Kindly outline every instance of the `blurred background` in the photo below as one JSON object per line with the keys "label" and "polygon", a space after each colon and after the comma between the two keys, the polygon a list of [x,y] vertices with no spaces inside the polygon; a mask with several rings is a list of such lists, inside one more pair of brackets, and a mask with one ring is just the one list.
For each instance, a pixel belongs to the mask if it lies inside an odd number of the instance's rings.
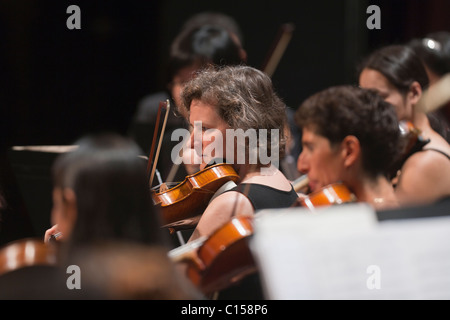
{"label": "blurred background", "polygon": [[[3,145],[69,144],[86,132],[108,129],[125,133],[139,99],[149,93],[163,89],[166,59],[170,43],[186,19],[193,14],[202,11],[219,11],[234,17],[242,28],[249,64],[257,68],[261,66],[271,47],[281,24],[290,22],[296,26],[293,37],[273,76],[273,80],[278,92],[288,105],[295,108],[308,96],[331,85],[355,82],[355,65],[360,58],[376,47],[386,44],[403,42],[439,30],[450,30],[450,2],[446,0],[383,0],[379,1],[359,0],[272,1],[250,0],[211,1],[201,0],[192,1],[160,0],[141,1],[85,0],[68,1],[36,0],[0,0],[0,85],[1,121]],[[66,28],[67,6],[77,4],[81,10],[81,30],[70,30]],[[377,4],[381,10],[381,30],[367,30],[367,6]]]}
{"label": "blurred background", "polygon": [[[211,1],[141,0],[120,1],[104,0],[0,0],[0,124],[2,183],[8,184],[6,151],[16,145],[68,145],[86,133],[108,130],[126,134],[138,102],[144,95],[164,89],[167,56],[170,44],[185,20],[195,13],[206,11],[218,11],[232,16],[241,27],[248,56],[248,64],[257,68],[261,67],[283,23],[292,23],[296,26],[293,36],[272,78],[277,92],[291,108],[297,108],[307,96],[332,85],[356,83],[355,68],[360,59],[372,50],[383,45],[406,42],[415,37],[422,37],[431,32],[445,30],[450,31],[450,0],[327,0],[303,1],[281,0],[274,1],[248,0]],[[69,30],[66,26],[67,6],[77,4],[81,10],[81,30]],[[381,8],[381,30],[367,30],[367,7],[373,4]]]}

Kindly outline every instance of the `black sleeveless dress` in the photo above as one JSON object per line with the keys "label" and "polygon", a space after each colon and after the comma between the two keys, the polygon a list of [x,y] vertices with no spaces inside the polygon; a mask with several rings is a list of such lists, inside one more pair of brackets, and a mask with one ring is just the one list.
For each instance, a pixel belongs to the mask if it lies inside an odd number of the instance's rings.
{"label": "black sleeveless dress", "polygon": [[298,196],[293,187],[288,191],[279,190],[272,187],[260,184],[250,184],[242,183],[237,186],[226,191],[227,192],[232,191],[236,191],[241,193],[245,195],[250,201],[256,211],[264,209],[281,208],[286,208],[291,206],[296,200]]}

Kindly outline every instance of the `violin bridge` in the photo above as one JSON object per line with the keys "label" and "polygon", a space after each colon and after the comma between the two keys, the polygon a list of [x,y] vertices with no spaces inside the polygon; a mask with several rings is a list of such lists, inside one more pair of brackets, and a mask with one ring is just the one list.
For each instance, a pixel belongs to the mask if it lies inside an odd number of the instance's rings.
{"label": "violin bridge", "polygon": [[160,191],[158,192],[163,192],[168,190],[167,184],[166,183],[162,183],[160,186]]}

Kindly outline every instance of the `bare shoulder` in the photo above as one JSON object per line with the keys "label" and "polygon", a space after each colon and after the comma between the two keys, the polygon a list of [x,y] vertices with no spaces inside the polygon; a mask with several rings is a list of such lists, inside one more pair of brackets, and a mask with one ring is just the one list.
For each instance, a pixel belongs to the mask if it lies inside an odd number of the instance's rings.
{"label": "bare shoulder", "polygon": [[401,169],[401,173],[399,178],[399,182],[396,188],[396,193],[401,203],[430,202],[449,195],[450,191],[450,160],[444,155],[438,152],[427,150],[429,151],[418,152],[409,157]]}
{"label": "bare shoulder", "polygon": [[222,194],[217,197],[212,201],[208,207],[210,206],[215,209],[226,212],[229,217],[230,218],[238,213],[253,214],[254,210],[252,205],[249,199],[241,193],[236,191],[230,191]]}
{"label": "bare shoulder", "polygon": [[450,168],[450,160],[443,154],[439,152],[432,150],[425,150],[420,152],[415,153],[408,158],[405,163],[402,170],[410,168],[414,168],[416,172],[417,171],[429,172],[432,171],[440,171],[445,168]]}

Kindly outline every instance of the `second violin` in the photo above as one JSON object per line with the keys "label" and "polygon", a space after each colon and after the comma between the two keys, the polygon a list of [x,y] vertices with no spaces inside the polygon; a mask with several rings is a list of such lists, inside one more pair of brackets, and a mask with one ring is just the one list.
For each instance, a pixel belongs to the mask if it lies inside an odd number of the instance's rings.
{"label": "second violin", "polygon": [[342,183],[333,183],[322,188],[316,191],[311,193],[305,198],[300,198],[296,205],[306,207],[313,211],[317,207],[322,206],[326,206],[338,204],[348,203],[357,201],[356,196]]}
{"label": "second violin", "polygon": [[209,294],[226,288],[242,279],[249,274],[256,272],[256,264],[254,260],[248,244],[249,239],[253,234],[253,228],[252,219],[247,217],[235,217],[212,234],[211,236],[199,238],[190,243],[175,249],[168,253],[173,262],[187,262],[186,274],[193,284],[206,294]]}

